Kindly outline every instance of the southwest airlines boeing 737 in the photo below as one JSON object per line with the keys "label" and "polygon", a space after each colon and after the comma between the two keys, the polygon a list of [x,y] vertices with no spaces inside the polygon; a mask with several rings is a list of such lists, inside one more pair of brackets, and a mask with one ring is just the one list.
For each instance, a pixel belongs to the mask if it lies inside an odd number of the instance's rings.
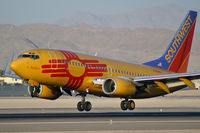
{"label": "southwest airlines boeing 737", "polygon": [[189,11],[165,52],[161,57],[152,61],[144,63],[140,65],[107,59],[61,50],[39,49],[28,51],[22,54],[14,61],[10,65],[12,70],[21,78],[29,83],[28,90],[31,96],[41,98],[53,100],[59,98],[62,94],[63,90],[71,96],[71,91],[75,91],[83,98],[77,105],[77,109],[80,111],[90,111],[92,107],[91,103],[85,100],[86,95],[90,94],[98,96],[111,97],[116,97],[124,99],[121,103],[121,110],[133,110],[135,107],[135,103],[133,99],[149,98],[159,96],[165,95],[184,88],[188,86],[193,89],[195,88],[194,83],[200,80],[200,73],[187,73],[188,64],[193,37],[197,15],[197,12],[193,11]]}

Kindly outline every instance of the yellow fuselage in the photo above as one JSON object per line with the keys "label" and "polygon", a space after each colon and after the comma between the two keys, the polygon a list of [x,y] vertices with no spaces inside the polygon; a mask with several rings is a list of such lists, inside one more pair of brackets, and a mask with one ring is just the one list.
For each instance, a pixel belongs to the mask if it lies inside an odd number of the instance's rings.
{"label": "yellow fuselage", "polygon": [[[155,75],[162,75],[167,74],[171,72],[157,68],[134,64],[122,62],[91,56],[65,51],[57,50],[52,50],[40,49],[38,50],[34,50],[23,53],[26,55],[36,55],[40,58],[33,59],[35,58],[19,58],[11,64],[16,68],[15,71],[17,75],[26,80],[31,80],[39,83],[40,84],[54,86],[61,86],[61,87],[73,90],[80,92],[85,92],[96,95],[101,96],[107,96],[103,92],[101,86],[93,84],[92,80],[100,78],[102,79],[106,78],[119,76],[128,77],[148,76]],[[155,87],[150,94],[145,92],[136,93],[132,98],[143,98],[156,96],[166,94],[165,92],[158,87]],[[183,88],[183,85],[175,88],[169,88],[173,91]]]}

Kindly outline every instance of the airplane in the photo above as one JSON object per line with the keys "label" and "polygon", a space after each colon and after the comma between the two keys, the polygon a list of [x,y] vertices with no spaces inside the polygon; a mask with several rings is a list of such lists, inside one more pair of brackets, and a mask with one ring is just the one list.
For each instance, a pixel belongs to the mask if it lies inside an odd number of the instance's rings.
{"label": "airplane", "polygon": [[18,58],[11,63],[11,69],[21,78],[29,84],[28,89],[31,96],[45,99],[54,100],[60,97],[65,92],[72,96],[72,91],[77,92],[82,97],[81,101],[77,103],[77,109],[80,111],[90,111],[92,107],[91,101],[86,101],[85,97],[89,94],[101,97],[115,97],[123,99],[120,105],[122,110],[135,110],[135,103],[133,99],[139,99],[148,98],[165,95],[184,88],[188,86],[193,89],[195,89],[194,83],[200,81],[200,73],[192,72],[188,74],[187,70],[195,26],[197,15],[197,11],[189,11],[165,52],[160,58],[144,63],[140,65],[113,60],[100,57],[86,55],[69,51],[49,49],[36,49],[25,52],[18,56]]}

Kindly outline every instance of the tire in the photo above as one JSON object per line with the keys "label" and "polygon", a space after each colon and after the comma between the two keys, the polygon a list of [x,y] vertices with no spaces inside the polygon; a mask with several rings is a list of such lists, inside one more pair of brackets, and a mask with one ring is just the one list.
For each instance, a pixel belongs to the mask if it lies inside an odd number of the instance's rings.
{"label": "tire", "polygon": [[85,112],[86,111],[90,111],[92,107],[91,103],[88,101],[86,101],[84,105]]}
{"label": "tire", "polygon": [[127,108],[127,101],[123,100],[122,102],[121,100],[121,109],[123,110],[127,110],[128,106]]}
{"label": "tire", "polygon": [[84,102],[78,102],[77,107],[78,111],[83,111],[84,109]]}
{"label": "tire", "polygon": [[127,104],[128,109],[130,110],[134,110],[135,108],[135,102],[133,100],[129,100]]}

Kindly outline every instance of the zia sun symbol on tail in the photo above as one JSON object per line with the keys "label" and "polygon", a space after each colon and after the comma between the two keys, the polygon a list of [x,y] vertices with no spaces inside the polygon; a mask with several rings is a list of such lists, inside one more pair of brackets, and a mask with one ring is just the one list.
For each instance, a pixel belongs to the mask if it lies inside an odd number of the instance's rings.
{"label": "zia sun symbol on tail", "polygon": [[42,73],[50,73],[50,77],[68,77],[69,79],[65,87],[71,89],[75,89],[79,88],[82,84],[85,77],[101,77],[103,76],[103,72],[107,72],[107,65],[105,64],[99,64],[99,61],[97,60],[83,60],[78,57],[75,53],[66,51],[60,51],[65,57],[67,59],[55,59],[49,60],[49,63],[51,64],[46,65],[42,65]]}

